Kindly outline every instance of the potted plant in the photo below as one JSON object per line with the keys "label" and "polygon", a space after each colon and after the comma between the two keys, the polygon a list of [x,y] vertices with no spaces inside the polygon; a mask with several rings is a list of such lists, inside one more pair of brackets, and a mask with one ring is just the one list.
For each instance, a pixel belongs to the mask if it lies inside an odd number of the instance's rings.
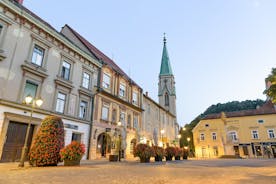
{"label": "potted plant", "polygon": [[154,156],[154,152],[152,148],[153,147],[148,146],[150,145],[144,144],[140,144],[136,145],[136,146],[133,153],[134,153],[134,157],[138,157],[140,158],[140,162],[143,163],[151,162],[150,161],[150,157]]}
{"label": "potted plant", "polygon": [[117,162],[119,159],[119,155],[121,144],[121,142],[119,138],[116,138],[112,144],[113,144],[113,149],[111,150],[111,154],[109,156],[109,161],[112,162]]}
{"label": "potted plant", "polygon": [[162,161],[162,160],[165,155],[165,151],[162,147],[156,146],[151,147],[153,148],[155,160],[156,162],[161,161]]}
{"label": "potted plant", "polygon": [[72,141],[71,143],[62,149],[61,148],[60,155],[62,160],[64,160],[64,166],[69,166],[80,165],[80,161],[85,152],[85,145],[76,141]]}
{"label": "potted plant", "polygon": [[181,148],[177,147],[175,147],[175,160],[180,160],[180,159],[183,154],[183,152]]}
{"label": "potted plant", "polygon": [[185,161],[188,157],[188,149],[186,149],[184,148],[183,152],[182,156],[183,154],[183,158]]}
{"label": "potted plant", "polygon": [[61,162],[60,153],[59,155],[60,150],[64,147],[64,127],[63,122],[61,118],[56,116],[47,116],[42,122],[37,134],[35,135],[29,154],[29,159],[30,165],[35,166],[41,167],[42,166],[57,166],[58,162]]}
{"label": "potted plant", "polygon": [[173,147],[169,147],[171,146],[168,147],[165,149],[166,161],[171,161],[172,159],[175,155],[175,148]]}

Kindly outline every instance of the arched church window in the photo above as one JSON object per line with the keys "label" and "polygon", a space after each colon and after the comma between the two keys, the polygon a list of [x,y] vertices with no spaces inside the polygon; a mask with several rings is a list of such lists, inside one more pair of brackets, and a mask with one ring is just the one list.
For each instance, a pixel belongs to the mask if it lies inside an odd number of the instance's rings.
{"label": "arched church window", "polygon": [[165,106],[169,106],[169,98],[168,93],[165,93]]}

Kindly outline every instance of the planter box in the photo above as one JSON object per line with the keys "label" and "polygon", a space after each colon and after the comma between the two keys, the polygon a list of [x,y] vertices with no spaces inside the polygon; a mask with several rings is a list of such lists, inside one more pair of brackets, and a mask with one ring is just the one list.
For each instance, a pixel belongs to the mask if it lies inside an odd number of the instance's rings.
{"label": "planter box", "polygon": [[79,166],[80,164],[80,159],[76,160],[64,160],[64,166]]}
{"label": "planter box", "polygon": [[112,162],[117,162],[118,160],[118,155],[109,155],[109,161]]}
{"label": "planter box", "polygon": [[175,156],[175,160],[180,160],[180,156]]}

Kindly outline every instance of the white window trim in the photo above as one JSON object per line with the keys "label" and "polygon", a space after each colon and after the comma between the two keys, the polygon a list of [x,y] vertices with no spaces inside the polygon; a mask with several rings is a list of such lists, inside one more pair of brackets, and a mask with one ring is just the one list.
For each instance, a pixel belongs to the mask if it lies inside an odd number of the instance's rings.
{"label": "white window trim", "polygon": [[[103,74],[102,83],[103,84],[101,84],[104,89],[111,89],[111,75],[107,73],[104,72]],[[104,79],[104,78],[106,75],[109,79],[109,83],[106,83]],[[106,87],[107,86],[109,87]]]}
{"label": "white window trim", "polygon": [[[268,139],[275,139],[276,138],[275,131],[274,129],[268,129],[267,132],[268,135]],[[273,131],[274,137],[270,137],[269,131],[272,130]]]}
{"label": "white window trim", "polygon": [[[251,130],[251,138],[254,139],[259,139],[259,131],[257,130]],[[257,135],[257,138],[254,137],[254,135]],[[256,134],[253,133],[256,132]]]}
{"label": "white window trim", "polygon": [[[83,71],[82,75],[82,79],[81,86],[86,89],[91,89],[91,73],[87,72],[88,71]],[[88,82],[88,86],[86,86],[84,85],[84,81],[87,80],[85,77],[85,74],[88,75]]]}
{"label": "white window trim", "polygon": [[[119,84],[119,95],[120,97],[125,98],[126,97],[126,85],[124,83],[121,83]],[[121,91],[123,91],[123,95],[121,94]],[[121,88],[121,87],[123,87]],[[123,89],[121,90],[121,89]],[[123,88],[124,88],[124,89]]]}
{"label": "white window trim", "polygon": [[[82,119],[87,119],[89,112],[89,102],[85,100],[82,100],[81,98],[79,105],[79,116],[78,117]],[[83,116],[85,117],[81,116],[81,106],[82,102],[86,103],[86,107],[85,116]]]}
{"label": "white window trim", "polygon": [[[57,94],[56,99],[55,112],[63,114],[65,114],[66,110],[66,109],[67,102],[68,94],[61,91],[58,91]],[[61,112],[57,110],[58,100],[58,95],[59,93],[65,96],[63,110],[63,112]]]}
{"label": "white window trim", "polygon": [[[105,121],[108,121],[109,119],[109,114],[110,108],[109,110],[110,106],[106,104],[103,104],[101,110],[101,119]],[[107,116],[105,119],[103,116],[103,109],[106,108],[107,110]]]}

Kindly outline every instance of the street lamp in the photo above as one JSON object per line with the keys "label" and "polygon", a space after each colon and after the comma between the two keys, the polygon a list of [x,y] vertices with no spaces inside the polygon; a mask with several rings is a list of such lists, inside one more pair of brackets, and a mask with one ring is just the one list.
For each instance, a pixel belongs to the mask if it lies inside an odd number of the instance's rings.
{"label": "street lamp", "polygon": [[190,153],[190,142],[191,138],[189,137],[187,137],[188,145],[188,156]]}
{"label": "street lamp", "polygon": [[43,100],[41,98],[35,99],[30,95],[29,95],[25,97],[25,101],[27,105],[30,105],[31,103],[31,111],[30,118],[29,120],[26,134],[23,148],[22,149],[21,157],[20,162],[18,166],[20,167],[24,167],[24,163],[28,147],[27,146],[30,130],[32,118],[34,108],[36,107],[40,107],[43,103]]}
{"label": "street lamp", "polygon": [[161,135],[162,147],[164,147],[163,139],[163,135],[165,132],[165,130],[163,129],[160,131]]}
{"label": "street lamp", "polygon": [[186,131],[186,127],[182,127],[182,130],[185,131]]}
{"label": "street lamp", "polygon": [[[118,157],[120,158],[118,158],[120,163],[121,159],[121,143],[122,145],[121,140],[121,135],[119,135],[118,134],[119,143],[118,148],[119,146],[118,152],[119,150],[119,154]],[[121,134],[121,129],[122,123],[119,121],[117,124],[117,125],[120,129],[120,134]]]}

